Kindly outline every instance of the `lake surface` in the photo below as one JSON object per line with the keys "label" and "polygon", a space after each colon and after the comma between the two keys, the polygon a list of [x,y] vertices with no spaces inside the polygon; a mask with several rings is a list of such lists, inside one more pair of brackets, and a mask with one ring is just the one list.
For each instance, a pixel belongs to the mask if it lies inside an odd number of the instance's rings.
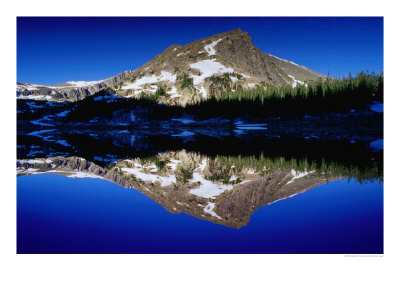
{"label": "lake surface", "polygon": [[42,128],[18,133],[17,194],[17,253],[312,253],[369,254],[383,253],[383,141],[328,140],[312,137],[267,136],[263,133],[236,134],[209,130],[197,131],[193,134],[176,135],[144,130],[114,129],[100,132],[91,130],[51,130]]}
{"label": "lake surface", "polygon": [[171,214],[151,199],[133,189],[127,189],[101,179],[85,178],[79,179],[50,174],[18,177],[18,201],[17,205],[18,227],[18,253],[383,253],[383,185],[378,183],[359,184],[352,180],[338,180],[315,188],[305,193],[263,207],[256,211],[247,225],[239,230],[199,219],[185,214]]}

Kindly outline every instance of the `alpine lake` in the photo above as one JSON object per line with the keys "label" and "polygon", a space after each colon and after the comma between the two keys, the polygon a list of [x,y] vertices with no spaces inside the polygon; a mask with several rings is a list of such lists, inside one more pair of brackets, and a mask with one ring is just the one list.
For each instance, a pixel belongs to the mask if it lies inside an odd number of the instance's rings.
{"label": "alpine lake", "polygon": [[[260,124],[237,120],[228,126],[195,126],[195,120],[188,118],[179,118],[156,127],[120,125],[103,127],[67,127],[52,125],[41,122],[17,127],[17,253],[203,253],[326,254],[383,254],[383,128],[356,134],[342,127],[331,131],[319,126],[309,126],[297,131],[294,125],[275,118]],[[304,116],[299,122],[309,122],[312,117]]]}

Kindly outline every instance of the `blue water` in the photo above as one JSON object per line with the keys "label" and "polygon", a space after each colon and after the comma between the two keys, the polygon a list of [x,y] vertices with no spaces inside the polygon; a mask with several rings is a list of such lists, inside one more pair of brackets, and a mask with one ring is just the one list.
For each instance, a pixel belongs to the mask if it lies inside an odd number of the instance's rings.
{"label": "blue water", "polygon": [[19,177],[17,181],[17,253],[24,253],[350,253],[383,253],[383,184],[374,183],[360,184],[353,181],[341,180],[322,185],[302,194],[262,207],[253,214],[249,223],[238,230],[209,222],[184,214],[171,214],[151,199],[133,189],[126,189],[108,181],[90,178],[77,179],[50,174]]}

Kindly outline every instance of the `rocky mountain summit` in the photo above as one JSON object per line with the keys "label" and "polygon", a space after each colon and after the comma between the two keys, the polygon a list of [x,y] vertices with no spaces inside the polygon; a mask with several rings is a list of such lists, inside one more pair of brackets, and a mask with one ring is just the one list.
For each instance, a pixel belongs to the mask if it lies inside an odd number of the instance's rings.
{"label": "rocky mountain summit", "polygon": [[104,89],[109,89],[119,96],[129,98],[138,98],[145,95],[159,94],[158,102],[176,105],[185,105],[189,103],[196,103],[214,96],[217,97],[228,91],[235,91],[243,89],[251,89],[265,85],[280,86],[288,85],[293,86],[324,78],[324,76],[288,60],[281,59],[263,52],[253,44],[248,33],[237,29],[198,40],[185,45],[172,45],[152,60],[133,71],[127,71],[105,80],[96,82],[70,82],[54,86],[47,86],[21,83],[17,83],[17,97],[23,99],[74,101],[83,99]]}

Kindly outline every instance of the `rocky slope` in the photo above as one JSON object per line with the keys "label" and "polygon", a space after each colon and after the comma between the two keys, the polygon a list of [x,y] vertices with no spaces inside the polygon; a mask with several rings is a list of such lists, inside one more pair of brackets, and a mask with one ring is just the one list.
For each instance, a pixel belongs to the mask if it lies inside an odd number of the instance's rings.
{"label": "rocky slope", "polygon": [[107,79],[99,81],[72,81],[56,85],[42,85],[26,83],[21,83],[17,82],[17,99],[32,99],[37,100],[60,101],[76,101],[81,100],[100,91],[114,86],[131,75],[132,71],[126,71]]}
{"label": "rocky slope", "polygon": [[184,151],[175,152],[171,151],[157,155],[157,160],[126,159],[113,162],[104,168],[84,159],[77,157],[54,157],[19,160],[17,164],[17,172],[18,176],[48,173],[53,173],[71,177],[80,178],[90,177],[105,179],[127,188],[134,188],[156,201],[171,213],[185,213],[209,221],[231,227],[240,228],[248,223],[252,214],[260,207],[274,202],[278,200],[286,199],[327,182],[327,177],[316,174],[313,170],[300,172],[295,170],[285,171],[281,169],[267,170],[265,165],[262,169],[248,166],[236,166],[220,160]]}
{"label": "rocky slope", "polygon": [[19,83],[17,87],[17,97],[27,99],[27,98],[53,100],[59,99],[73,101],[82,99],[97,92],[102,89],[109,87],[113,89],[117,95],[130,98],[157,93],[157,89],[164,89],[158,100],[162,103],[184,105],[188,103],[195,103],[213,96],[219,96],[226,91],[235,91],[239,89],[252,89],[259,85],[267,84],[277,86],[289,85],[294,86],[323,78],[324,76],[292,62],[264,53],[252,43],[251,39],[247,32],[238,29],[204,38],[185,45],[173,45],[144,65],[132,72],[128,71],[99,82],[69,82],[65,84],[54,86],[43,86]]}

